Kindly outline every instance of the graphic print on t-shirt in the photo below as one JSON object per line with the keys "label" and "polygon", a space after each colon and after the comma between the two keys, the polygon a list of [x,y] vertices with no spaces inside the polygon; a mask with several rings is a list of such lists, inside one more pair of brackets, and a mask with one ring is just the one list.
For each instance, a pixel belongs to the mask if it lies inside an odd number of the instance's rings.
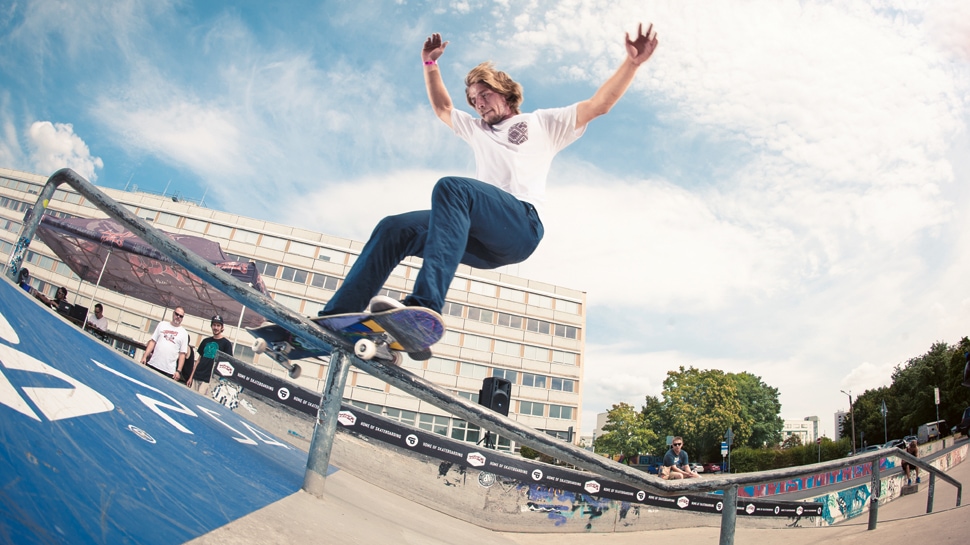
{"label": "graphic print on t-shirt", "polygon": [[508,139],[510,143],[518,145],[522,144],[528,140],[528,126],[527,122],[520,122],[510,126],[508,133]]}

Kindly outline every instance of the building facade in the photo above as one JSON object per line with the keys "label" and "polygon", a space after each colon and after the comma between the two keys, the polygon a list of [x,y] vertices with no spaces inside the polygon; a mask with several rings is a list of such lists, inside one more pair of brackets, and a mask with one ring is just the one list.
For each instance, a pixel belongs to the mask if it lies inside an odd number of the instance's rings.
{"label": "building facade", "polygon": [[[448,332],[433,349],[435,357],[421,363],[405,357],[405,367],[433,383],[476,402],[484,377],[503,377],[512,383],[511,419],[575,443],[580,436],[586,293],[494,271],[477,270],[461,265],[451,286],[443,312]],[[197,235],[219,242],[228,256],[256,262],[272,298],[296,312],[314,317],[341,283],[363,246],[361,242],[206,208],[183,198],[102,188],[105,193],[148,222],[165,232]],[[111,330],[140,342],[147,342],[159,320],[167,318],[167,309],[83,282],[36,237],[23,264],[31,270],[32,287],[52,296],[58,285],[68,287],[69,301],[90,307],[101,301]],[[461,440],[478,442],[484,434],[479,428],[398,390],[365,373],[352,369],[345,392],[347,402],[400,421]],[[46,177],[0,168],[0,253],[6,266],[22,226],[25,211],[35,205],[38,192],[47,181]],[[107,216],[64,185],[55,194],[46,213],[64,217],[98,218]],[[235,356],[285,378],[285,372],[271,358],[252,353],[252,339],[245,330],[226,323],[226,335],[234,344]],[[397,267],[385,286],[385,294],[399,298],[410,291],[421,265],[420,259],[412,258]],[[303,372],[297,384],[322,392],[327,362],[313,359],[300,362]],[[211,334],[207,316],[187,316],[182,325],[188,329],[194,346]],[[505,438],[498,438],[497,447],[508,451],[516,446]]]}
{"label": "building facade", "polygon": [[813,444],[819,437],[818,417],[814,416],[810,416],[800,420],[791,419],[793,420],[786,419],[783,421],[782,442],[793,436],[798,436],[802,445]]}

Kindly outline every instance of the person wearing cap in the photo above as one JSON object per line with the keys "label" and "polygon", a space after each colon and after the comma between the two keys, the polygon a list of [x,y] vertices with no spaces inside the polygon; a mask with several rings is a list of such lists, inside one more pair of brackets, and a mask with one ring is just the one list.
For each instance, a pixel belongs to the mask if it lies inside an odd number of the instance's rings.
{"label": "person wearing cap", "polygon": [[187,385],[203,395],[207,395],[209,390],[209,384],[217,352],[232,354],[233,347],[231,342],[223,336],[224,330],[224,320],[220,315],[216,315],[211,318],[210,325],[213,335],[203,340],[198,349],[199,358],[194,370],[188,378]]}

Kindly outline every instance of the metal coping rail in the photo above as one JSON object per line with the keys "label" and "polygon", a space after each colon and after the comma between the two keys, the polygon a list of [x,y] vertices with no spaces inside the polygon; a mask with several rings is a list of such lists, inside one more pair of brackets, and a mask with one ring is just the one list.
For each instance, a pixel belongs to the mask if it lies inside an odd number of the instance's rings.
{"label": "metal coping rail", "polygon": [[[446,391],[400,367],[359,359],[338,349],[329,364],[330,372],[322,395],[341,397],[350,363],[397,388],[450,413],[486,429],[498,432],[520,443],[575,466],[659,495],[723,491],[726,505],[736,504],[738,487],[794,478],[840,469],[847,466],[871,463],[877,476],[878,459],[890,455],[897,456],[957,487],[957,506],[961,500],[962,485],[941,471],[897,448],[882,449],[869,454],[803,466],[709,478],[668,481],[618,463],[531,428]],[[169,258],[238,301],[303,339],[316,348],[332,349],[324,333],[311,321],[252,289],[188,250],[128,210],[71,169],[65,168],[54,173],[39,194],[36,205],[24,223],[18,243],[11,255],[7,275],[15,279],[44,212],[58,187],[65,182],[107,215],[118,221]],[[730,508],[722,512],[721,545],[733,543],[736,512]],[[325,442],[332,442],[336,414],[331,414],[327,423],[320,415],[317,428],[322,424]],[[315,464],[317,473],[325,478],[329,453],[329,449],[321,467],[313,459],[314,450],[311,446],[311,458],[308,462],[308,473]]]}

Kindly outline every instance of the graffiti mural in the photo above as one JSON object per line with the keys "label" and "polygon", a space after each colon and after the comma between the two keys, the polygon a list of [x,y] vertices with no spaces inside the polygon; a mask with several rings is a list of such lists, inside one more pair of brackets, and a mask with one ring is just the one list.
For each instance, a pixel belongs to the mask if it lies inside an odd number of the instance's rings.
{"label": "graffiti mural", "polygon": [[553,521],[555,526],[561,526],[573,519],[585,520],[585,530],[591,530],[594,522],[608,512],[614,502],[607,499],[600,499],[584,494],[533,484],[522,483],[519,487],[526,495],[528,509],[532,511],[546,513],[548,518]]}

